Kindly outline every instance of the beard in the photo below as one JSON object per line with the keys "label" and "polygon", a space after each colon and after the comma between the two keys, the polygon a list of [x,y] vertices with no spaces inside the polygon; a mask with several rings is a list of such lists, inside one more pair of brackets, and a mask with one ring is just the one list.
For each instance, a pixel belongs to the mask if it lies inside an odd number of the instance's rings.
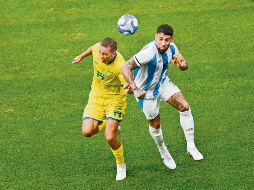
{"label": "beard", "polygon": [[158,51],[161,53],[163,53],[167,51],[169,47],[168,47],[165,49],[161,49],[157,47]]}
{"label": "beard", "polygon": [[159,52],[162,53],[166,52],[168,50],[169,46],[164,49],[159,48],[156,42],[155,44]]}

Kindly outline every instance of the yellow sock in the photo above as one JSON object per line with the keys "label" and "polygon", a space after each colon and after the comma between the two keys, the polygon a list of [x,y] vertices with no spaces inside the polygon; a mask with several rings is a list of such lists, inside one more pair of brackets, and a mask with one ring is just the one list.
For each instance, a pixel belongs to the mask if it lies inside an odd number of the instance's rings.
{"label": "yellow sock", "polygon": [[124,162],[124,157],[123,148],[123,144],[121,144],[121,145],[117,150],[113,150],[111,147],[111,150],[116,160],[116,163],[120,165],[122,165]]}
{"label": "yellow sock", "polygon": [[99,127],[99,131],[101,131],[104,127],[105,129],[106,124],[106,120],[101,121],[103,122],[97,127]]}

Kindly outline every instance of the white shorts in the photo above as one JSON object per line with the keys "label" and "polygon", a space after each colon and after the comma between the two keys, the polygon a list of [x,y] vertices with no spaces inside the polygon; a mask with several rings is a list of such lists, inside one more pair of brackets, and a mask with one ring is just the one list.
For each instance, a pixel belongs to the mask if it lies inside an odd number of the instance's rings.
{"label": "white shorts", "polygon": [[159,95],[156,97],[152,99],[136,99],[140,107],[143,111],[147,119],[147,120],[151,120],[155,118],[159,113],[160,106],[160,102],[161,100],[165,102],[173,95],[181,91],[180,90],[173,82],[172,82],[168,80],[165,80],[162,84],[159,91]]}

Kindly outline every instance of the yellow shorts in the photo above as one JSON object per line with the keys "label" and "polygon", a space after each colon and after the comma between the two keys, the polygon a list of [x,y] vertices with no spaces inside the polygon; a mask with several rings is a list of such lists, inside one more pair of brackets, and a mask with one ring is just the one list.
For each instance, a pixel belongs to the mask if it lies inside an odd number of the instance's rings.
{"label": "yellow shorts", "polygon": [[120,122],[123,118],[125,113],[126,107],[126,96],[124,95],[115,95],[104,97],[94,95],[90,94],[89,97],[88,103],[85,108],[83,114],[83,120],[87,118],[91,118],[96,120],[98,121],[102,121],[106,119],[114,119]]}

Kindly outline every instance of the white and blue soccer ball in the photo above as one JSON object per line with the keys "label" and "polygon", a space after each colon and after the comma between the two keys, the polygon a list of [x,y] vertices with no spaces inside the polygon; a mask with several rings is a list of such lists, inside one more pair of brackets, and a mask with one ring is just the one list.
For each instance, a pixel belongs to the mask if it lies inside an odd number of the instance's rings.
{"label": "white and blue soccer ball", "polygon": [[128,14],[126,14],[119,17],[117,24],[117,29],[121,34],[126,35],[131,35],[135,33],[137,31],[138,27],[138,21],[136,17],[132,15]]}

